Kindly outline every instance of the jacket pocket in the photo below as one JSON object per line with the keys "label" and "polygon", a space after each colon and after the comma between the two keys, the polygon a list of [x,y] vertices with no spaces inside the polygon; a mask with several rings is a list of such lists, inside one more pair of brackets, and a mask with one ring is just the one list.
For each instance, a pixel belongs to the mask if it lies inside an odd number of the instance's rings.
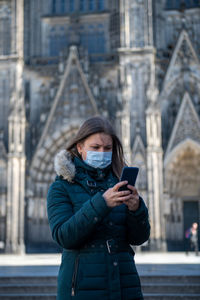
{"label": "jacket pocket", "polygon": [[74,271],[72,277],[72,285],[71,292],[71,296],[75,296],[76,283],[77,279],[78,268],[79,262],[79,255],[78,255],[75,260]]}

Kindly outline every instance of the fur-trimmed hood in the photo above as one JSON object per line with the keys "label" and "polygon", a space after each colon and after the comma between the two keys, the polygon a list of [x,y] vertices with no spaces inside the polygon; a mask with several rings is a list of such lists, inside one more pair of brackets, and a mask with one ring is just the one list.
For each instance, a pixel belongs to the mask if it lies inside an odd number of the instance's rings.
{"label": "fur-trimmed hood", "polygon": [[54,169],[57,175],[62,177],[72,183],[74,176],[75,178],[76,170],[75,166],[72,160],[72,157],[70,153],[64,149],[62,150],[56,154],[54,161]]}

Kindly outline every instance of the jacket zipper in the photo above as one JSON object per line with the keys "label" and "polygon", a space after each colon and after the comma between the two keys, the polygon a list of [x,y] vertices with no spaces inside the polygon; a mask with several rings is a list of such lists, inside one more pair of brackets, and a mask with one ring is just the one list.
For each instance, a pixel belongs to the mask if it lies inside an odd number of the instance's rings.
{"label": "jacket zipper", "polygon": [[75,292],[76,280],[78,268],[79,260],[79,256],[77,256],[75,260],[74,273],[73,271],[72,281],[72,285],[71,296],[75,296]]}

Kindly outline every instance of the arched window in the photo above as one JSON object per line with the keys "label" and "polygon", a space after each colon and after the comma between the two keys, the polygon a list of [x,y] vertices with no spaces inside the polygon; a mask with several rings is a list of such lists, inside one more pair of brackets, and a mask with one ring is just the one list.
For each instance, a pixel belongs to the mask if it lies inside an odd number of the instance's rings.
{"label": "arched window", "polygon": [[70,0],[69,5],[69,11],[72,12],[74,11],[75,7],[74,8],[75,4],[74,6],[74,0]]}
{"label": "arched window", "polygon": [[92,30],[88,32],[84,32],[81,36],[81,45],[85,48],[87,49],[89,54],[101,54],[105,53],[105,37],[104,32],[100,32],[93,30]]}
{"label": "arched window", "polygon": [[67,12],[67,7],[66,3],[67,4],[66,0],[52,0],[52,13],[55,14],[62,14]]}
{"label": "arched window", "polygon": [[191,8],[200,7],[200,1],[198,0],[175,0],[177,1],[171,0],[166,0],[166,4],[165,5],[166,9],[175,9],[177,10],[183,8]]}
{"label": "arched window", "polygon": [[50,56],[58,56],[60,52],[65,50],[67,47],[67,38],[65,30],[63,28],[59,28],[59,30],[55,30],[53,27],[50,33],[49,42],[49,52]]}
{"label": "arched window", "polygon": [[2,18],[0,14],[0,55],[9,55],[11,50],[11,30],[10,17],[8,16],[2,16]]}
{"label": "arched window", "polygon": [[94,11],[95,9],[95,1],[93,0],[89,0],[89,11]]}
{"label": "arched window", "polygon": [[85,12],[87,7],[87,3],[86,2],[88,1],[84,0],[80,0],[80,4],[79,8],[81,12]]}
{"label": "arched window", "polygon": [[101,53],[101,54],[105,53],[105,39],[104,32],[99,32],[98,34],[97,32],[96,39],[96,47],[95,52],[97,53]]}
{"label": "arched window", "polygon": [[66,1],[65,0],[61,0],[61,11],[66,12]]}
{"label": "arched window", "polygon": [[54,0],[52,2],[52,12],[53,14],[56,13],[57,9],[56,11],[56,2],[58,1]]}
{"label": "arched window", "polygon": [[98,11],[102,11],[105,9],[105,5],[104,0],[61,0],[52,0],[52,3],[51,8],[52,14],[56,14],[73,13],[76,9],[76,1],[78,1],[77,4],[78,5],[77,8],[80,12],[85,12],[89,11],[92,12],[98,10]]}
{"label": "arched window", "polygon": [[98,0],[97,3],[98,10],[100,10],[100,11],[104,10],[105,6],[104,8],[104,0]]}

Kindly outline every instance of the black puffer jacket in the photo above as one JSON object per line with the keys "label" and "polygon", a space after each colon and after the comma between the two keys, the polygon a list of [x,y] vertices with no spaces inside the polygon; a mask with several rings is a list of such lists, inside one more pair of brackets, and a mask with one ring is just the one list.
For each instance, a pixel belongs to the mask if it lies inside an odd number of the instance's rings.
{"label": "black puffer jacket", "polygon": [[62,261],[60,268],[58,279],[58,300],[66,300],[70,299],[85,300],[138,300],[143,299],[141,289],[139,277],[134,262],[134,253],[129,244],[138,245],[146,241],[149,237],[150,231],[150,227],[148,219],[148,211],[143,200],[140,197],[140,205],[138,210],[134,212],[129,211],[126,205],[123,204],[117,207],[112,209],[107,206],[102,194],[110,187],[114,186],[118,181],[114,175],[110,167],[103,169],[95,169],[87,165],[81,160],[77,158],[72,161],[69,154],[65,151],[61,151],[56,158],[56,167],[58,175],[55,181],[49,188],[47,206],[49,223],[54,240],[63,248]]}

